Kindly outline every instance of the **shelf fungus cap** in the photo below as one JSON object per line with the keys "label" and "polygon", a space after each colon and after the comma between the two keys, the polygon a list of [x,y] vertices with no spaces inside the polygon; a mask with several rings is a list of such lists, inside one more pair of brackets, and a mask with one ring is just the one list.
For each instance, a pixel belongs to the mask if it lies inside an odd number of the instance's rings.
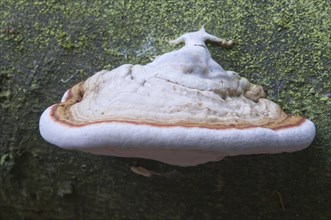
{"label": "shelf fungus cap", "polygon": [[125,64],[111,71],[101,71],[69,89],[64,95],[61,102],[46,109],[40,118],[40,132],[45,140],[62,148],[83,151],[95,154],[150,159],[161,161],[169,164],[181,166],[192,166],[222,159],[227,156],[289,152],[297,151],[308,147],[314,139],[315,133],[315,126],[311,121],[297,116],[291,116],[287,114],[275,103],[265,98],[265,94],[261,86],[255,85],[232,71],[226,71],[212,59],[206,45],[206,40],[227,47],[232,43],[208,34],[203,27],[200,31],[185,34],[171,42],[175,44],[185,43],[181,49],[158,56],[154,61],[145,65],[137,65]]}

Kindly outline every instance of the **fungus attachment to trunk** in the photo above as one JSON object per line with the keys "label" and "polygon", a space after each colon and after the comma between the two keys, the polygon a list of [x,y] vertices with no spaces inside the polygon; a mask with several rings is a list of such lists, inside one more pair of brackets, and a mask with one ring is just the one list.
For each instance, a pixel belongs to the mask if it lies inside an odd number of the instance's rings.
{"label": "fungus attachment to trunk", "polygon": [[152,159],[179,166],[192,166],[222,159],[227,156],[272,153],[291,152],[303,149],[309,146],[315,137],[315,125],[307,119],[286,114],[277,104],[265,98],[265,94],[261,86],[250,83],[247,79],[232,71],[226,71],[217,63],[213,60],[206,45],[207,41],[217,44],[224,47],[229,47],[233,42],[218,38],[207,33],[203,26],[199,31],[184,34],[170,43],[177,44],[185,44],[182,48],[159,56],[153,61],[144,65],[136,65],[126,64],[110,71],[103,70],[90,77],[86,81],[78,83],[65,92],[61,102],[46,109],[40,119],[40,131],[43,138],[47,141],[62,148],[83,151],[95,154],[125,157]]}

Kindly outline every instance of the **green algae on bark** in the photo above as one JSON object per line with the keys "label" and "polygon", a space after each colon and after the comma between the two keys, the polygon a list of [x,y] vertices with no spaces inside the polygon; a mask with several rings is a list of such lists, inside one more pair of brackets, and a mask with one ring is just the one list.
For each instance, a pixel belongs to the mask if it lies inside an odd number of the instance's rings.
{"label": "green algae on bark", "polygon": [[[250,1],[246,0],[232,1],[142,1],[83,1],[1,0],[0,5],[0,108],[1,122],[0,150],[2,161],[0,168],[0,217],[4,219],[27,218],[38,219],[92,219],[127,218],[163,219],[171,216],[175,219],[192,218],[255,218],[272,219],[287,218],[296,219],[311,218],[328,219],[331,215],[327,205],[331,203],[329,195],[331,152],[330,148],[331,134],[330,120],[331,98],[331,64],[330,20],[331,6],[328,1]],[[270,156],[249,156],[225,159],[221,162],[188,169],[178,169],[149,161],[99,157],[71,152],[64,152],[43,142],[38,133],[38,121],[43,108],[58,101],[67,88],[102,69],[111,69],[125,63],[145,63],[157,56],[173,49],[167,42],[182,33],[197,30],[203,23],[212,34],[236,41],[236,46],[230,51],[211,46],[211,54],[226,70],[233,70],[268,89],[268,97],[278,103],[286,112],[307,117],[317,125],[317,136],[313,145],[303,152]],[[133,160],[158,171],[163,172],[176,169],[175,175],[168,179],[156,178],[149,179],[139,178],[128,170]],[[279,200],[274,196],[273,191],[278,191],[284,196],[285,213],[280,208]]]}

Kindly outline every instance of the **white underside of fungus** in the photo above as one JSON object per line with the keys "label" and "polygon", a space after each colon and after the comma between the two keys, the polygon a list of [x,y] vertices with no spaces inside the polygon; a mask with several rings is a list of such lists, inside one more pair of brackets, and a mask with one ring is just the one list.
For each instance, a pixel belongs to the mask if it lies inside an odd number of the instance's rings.
{"label": "white underside of fungus", "polygon": [[89,152],[94,154],[152,159],[179,166],[191,166],[222,159],[226,156],[249,154],[291,152],[303,149],[310,145],[315,135],[315,126],[311,121],[297,116],[290,116],[283,112],[278,105],[266,99],[262,87],[252,84],[246,79],[231,71],[224,71],[222,67],[213,60],[205,44],[207,40],[226,46],[231,43],[207,34],[203,28],[199,31],[186,34],[177,39],[173,43],[186,43],[181,49],[159,56],[151,63],[144,65],[123,65],[111,71],[103,71],[99,72],[68,90],[64,95],[61,103],[49,107],[42,115],[40,121],[40,131],[45,140],[62,148]]}

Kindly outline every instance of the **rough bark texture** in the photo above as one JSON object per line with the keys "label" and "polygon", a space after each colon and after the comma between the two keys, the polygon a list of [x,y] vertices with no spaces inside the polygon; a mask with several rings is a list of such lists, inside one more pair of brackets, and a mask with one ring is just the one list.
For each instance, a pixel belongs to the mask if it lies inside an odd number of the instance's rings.
{"label": "rough bark texture", "polygon": [[[269,1],[230,0],[216,1],[144,1],[82,1],[0,0],[0,101],[1,105],[0,168],[0,219],[252,219],[331,219],[331,175],[331,126],[331,40],[331,3],[325,0]],[[290,154],[242,156],[227,158],[222,161],[188,168],[170,166],[154,161],[106,157],[62,150],[43,141],[39,135],[38,122],[41,112],[48,106],[58,101],[66,89],[102,69],[111,69],[125,63],[144,64],[157,55],[173,49],[167,42],[185,32],[199,29],[202,24],[206,24],[206,29],[214,35],[235,40],[237,45],[229,51],[210,45],[211,55],[227,70],[233,70],[268,89],[268,97],[281,105],[286,112],[310,118],[317,125],[317,135],[313,145],[303,151]],[[129,170],[136,164],[165,175],[140,176]]]}

